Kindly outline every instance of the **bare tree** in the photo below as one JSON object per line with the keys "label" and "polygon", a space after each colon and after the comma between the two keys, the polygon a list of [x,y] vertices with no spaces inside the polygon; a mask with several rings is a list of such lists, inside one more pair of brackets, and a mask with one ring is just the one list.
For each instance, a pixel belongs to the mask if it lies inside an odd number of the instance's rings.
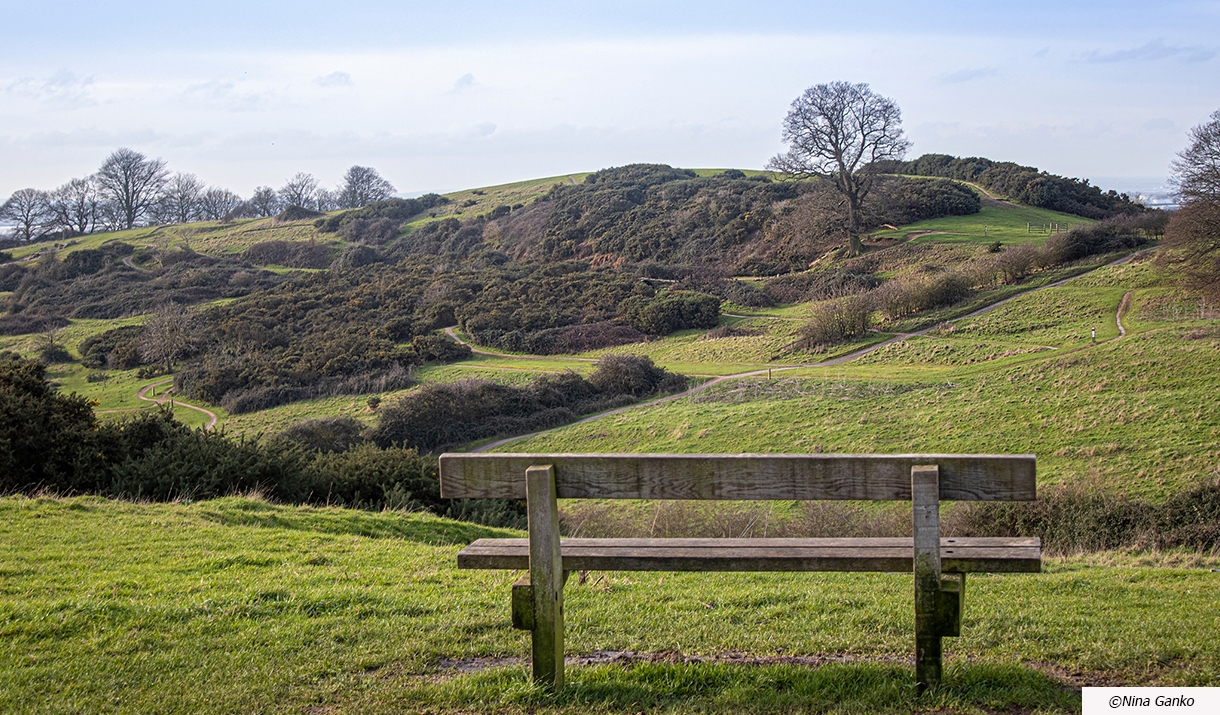
{"label": "bare tree", "polygon": [[156,202],[167,180],[167,172],[164,161],[160,159],[150,160],[140,153],[128,148],[119,148],[104,161],[95,178],[102,196],[113,203],[121,216],[122,228],[131,228],[136,225]]}
{"label": "bare tree", "polygon": [[200,202],[204,186],[193,173],[175,173],[168,181],[163,188],[155,209],[156,216],[161,222],[180,224],[198,220],[200,213]]}
{"label": "bare tree", "polygon": [[326,189],[319,189],[316,194],[315,199],[316,210],[322,212],[332,211],[341,208],[339,201],[339,192]]}
{"label": "bare tree", "polygon": [[143,333],[137,346],[141,359],[150,364],[162,363],[167,373],[171,371],[175,361],[192,353],[202,341],[202,324],[194,312],[184,306],[176,304],[169,304],[159,309],[145,320]]}
{"label": "bare tree", "polygon": [[39,238],[43,235],[50,216],[49,209],[49,198],[47,192],[31,188],[15,191],[0,207],[0,218],[11,220],[16,224],[13,233],[18,240],[29,241]]}
{"label": "bare tree", "polygon": [[231,216],[243,202],[240,196],[231,191],[218,187],[211,187],[201,194],[199,202],[201,218],[205,220],[222,220]]}
{"label": "bare tree", "polygon": [[356,165],[351,167],[345,174],[343,187],[339,194],[339,208],[358,208],[374,202],[384,200],[392,196],[396,189],[392,184],[380,176],[375,169]]}
{"label": "bare tree", "polygon": [[1183,264],[1189,285],[1200,292],[1206,301],[1220,302],[1220,109],[1211,115],[1209,122],[1193,128],[1189,135],[1191,142],[1172,164],[1173,179],[1182,197],[1183,207],[1171,213],[1164,234],[1163,246],[1169,250],[1163,253],[1161,260]]}
{"label": "bare tree", "polygon": [[1178,158],[1171,163],[1172,181],[1179,191],[1184,202],[1199,201],[1220,201],[1220,109],[1210,115],[1210,121],[1195,127],[1189,133],[1191,144],[1178,154]]}
{"label": "bare tree", "polygon": [[314,205],[319,185],[317,179],[310,174],[298,171],[278,192],[279,197],[284,206],[295,206],[303,208],[308,208]]}
{"label": "bare tree", "polygon": [[89,233],[94,229],[98,221],[100,208],[97,187],[92,176],[71,180],[53,191],[49,197],[49,207],[53,222],[57,229],[69,235],[81,235]]}
{"label": "bare tree", "polygon": [[873,92],[866,83],[853,84],[840,81],[812,86],[793,102],[783,124],[782,139],[788,146],[787,152],[773,157],[768,163],[768,168],[800,177],[822,177],[831,180],[848,205],[849,252],[854,256],[860,251],[861,205],[872,187],[877,162],[902,158],[910,145],[903,135],[900,111],[894,102]]}
{"label": "bare tree", "polygon": [[283,208],[279,194],[273,188],[266,186],[262,186],[256,188],[250,200],[250,204],[254,207],[257,215],[266,217],[277,214]]}

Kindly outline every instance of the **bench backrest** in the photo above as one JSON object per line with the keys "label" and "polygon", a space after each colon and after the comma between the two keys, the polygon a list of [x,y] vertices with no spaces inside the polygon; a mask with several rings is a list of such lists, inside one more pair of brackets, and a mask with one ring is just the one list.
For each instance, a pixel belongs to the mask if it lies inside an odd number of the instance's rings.
{"label": "bench backrest", "polygon": [[912,500],[912,467],[926,464],[939,466],[939,500],[981,500],[1028,501],[1036,499],[1034,455],[898,454],[894,455],[824,454],[488,454],[448,453],[440,456],[441,497],[450,498],[497,498],[526,499],[526,470],[532,466],[553,465],[557,498],[747,500]]}

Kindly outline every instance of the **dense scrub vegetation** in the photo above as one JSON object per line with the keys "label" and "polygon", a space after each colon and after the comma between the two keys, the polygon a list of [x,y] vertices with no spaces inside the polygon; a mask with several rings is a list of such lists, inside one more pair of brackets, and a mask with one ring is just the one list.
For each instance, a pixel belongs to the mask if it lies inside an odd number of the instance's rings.
{"label": "dense scrub vegetation", "polygon": [[[280,276],[257,268],[236,257],[212,257],[188,250],[136,251],[129,245],[115,241],[96,249],[83,249],[67,254],[62,261],[49,254],[32,264],[6,264],[0,268],[0,290],[10,290],[11,294],[0,300],[0,310],[9,314],[5,319],[88,318],[110,319],[150,312],[159,306],[167,304],[191,305],[221,298],[239,297],[271,287],[283,281]],[[134,268],[123,263],[125,257],[131,257],[147,267]]]}
{"label": "dense scrub vegetation", "polygon": [[380,221],[387,221],[395,227],[395,236],[402,224],[429,209],[449,202],[447,198],[435,194],[427,194],[415,199],[389,199],[375,202],[359,208],[320,218],[314,223],[321,232],[361,235],[362,229],[352,227],[359,225],[363,226]]}
{"label": "dense scrub vegetation", "polygon": [[453,503],[439,499],[435,459],[420,454],[482,437],[562,424],[581,414],[627,404],[646,397],[685,389],[687,379],[655,366],[650,359],[626,355],[607,355],[587,379],[573,373],[543,377],[521,388],[480,381],[428,385],[382,411],[378,427],[371,431],[349,418],[307,420],[264,442],[231,439],[220,433],[195,431],[175,421],[168,412],[146,414],[123,422],[98,422],[87,399],[58,392],[45,378],[45,366],[6,352],[0,355],[0,491],[56,491],[154,499],[205,498],[258,489],[276,500],[293,503],[322,503],[372,508],[424,508],[495,523],[516,523],[521,516],[511,504]]}
{"label": "dense scrub vegetation", "polygon": [[941,154],[925,154],[917,159],[905,162],[887,162],[883,169],[894,173],[942,177],[975,182],[990,191],[1029,205],[1097,219],[1123,214],[1136,214],[1146,210],[1143,206],[1126,195],[1111,190],[1106,192],[1084,180],[1063,177],[1010,162],[999,162],[977,157],[959,158]]}
{"label": "dense scrub vegetation", "polygon": [[649,357],[609,354],[598,361],[596,369],[588,378],[570,372],[555,376],[542,376],[528,385],[519,387],[480,380],[430,384],[402,398],[396,405],[383,409],[373,439],[381,446],[402,445],[429,451],[498,435],[515,434],[553,427],[573,420],[580,415],[630,404],[639,399],[686,389],[687,379],[654,365]]}
{"label": "dense scrub vegetation", "polygon": [[[713,267],[724,275],[738,274],[771,275],[802,269],[839,239],[842,207],[829,186],[816,181],[775,181],[733,170],[706,177],[664,165],[635,164],[595,172],[578,185],[558,184],[531,206],[503,206],[464,221],[453,218],[426,224],[393,243],[385,254],[392,259],[418,253],[456,258],[480,255],[483,260],[577,260],[669,278],[669,272]],[[882,182],[865,208],[871,226],[978,212],[980,204],[975,192],[951,181],[892,177]]]}
{"label": "dense scrub vegetation", "polygon": [[152,413],[121,422],[98,422],[87,399],[60,393],[45,380],[45,368],[39,363],[0,352],[0,492],[33,492],[48,490],[64,494],[83,493],[158,500],[208,498],[255,490],[281,502],[343,505],[361,508],[427,509],[492,524],[523,525],[522,515],[514,504],[441,500],[435,459],[401,446],[380,447],[358,438],[339,445],[304,445],[292,435],[263,442],[232,439],[221,433],[196,431],[176,422],[168,412]]}

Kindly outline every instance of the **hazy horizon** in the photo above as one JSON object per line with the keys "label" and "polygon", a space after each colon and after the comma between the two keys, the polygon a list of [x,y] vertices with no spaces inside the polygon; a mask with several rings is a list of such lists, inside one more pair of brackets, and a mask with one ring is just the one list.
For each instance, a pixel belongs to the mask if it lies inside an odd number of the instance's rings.
{"label": "hazy horizon", "polygon": [[791,101],[808,85],[835,80],[865,82],[900,105],[913,156],[930,152],[1012,161],[1124,191],[1110,179],[1161,184],[1188,131],[1220,105],[1217,32],[1220,2],[1169,3],[1151,11],[1141,3],[1032,3],[997,9],[966,3],[874,3],[867,6],[703,3],[532,3],[515,7],[473,2],[437,6],[377,2],[338,8],[331,3],[215,3],[207,9],[154,2],[70,2],[9,8],[10,34],[0,56],[0,198],[26,186],[48,189],[91,172],[119,145],[167,160],[170,168],[247,195],[258,185],[280,186],[294,173],[305,170],[333,188],[351,164],[373,166],[404,194],[463,189],[643,162],[689,167],[759,168],[780,149],[779,125]]}

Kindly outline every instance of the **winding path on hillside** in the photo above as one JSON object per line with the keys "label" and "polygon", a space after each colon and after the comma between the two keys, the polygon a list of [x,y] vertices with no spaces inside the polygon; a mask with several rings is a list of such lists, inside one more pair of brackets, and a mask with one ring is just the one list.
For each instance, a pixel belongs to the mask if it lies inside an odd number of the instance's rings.
{"label": "winding path on hillside", "polygon": [[[470,452],[484,452],[506,444],[577,424],[587,423],[598,419],[693,396],[715,385],[726,381],[800,369],[838,366],[857,359],[888,346],[910,338],[924,335],[937,326],[932,326],[909,333],[900,333],[885,341],[847,354],[838,358],[811,364],[766,368],[716,377],[682,392],[599,413],[549,429],[499,439],[471,449]],[[1076,275],[1042,286],[1023,291],[962,316],[946,321],[952,323],[982,315],[1021,297],[1051,288],[1062,286],[1071,281],[1101,269],[1126,263],[1137,256],[1155,250],[1151,248],[1136,252]],[[1123,310],[1129,306],[1131,294],[1129,290],[1124,296],[1116,312],[1116,319],[1120,335],[1112,340],[1122,339],[1127,333],[1121,322]],[[538,356],[522,356],[476,351],[482,354],[513,358],[532,359],[544,359]],[[453,332],[453,328],[446,328],[446,334],[464,344]]]}
{"label": "winding path on hillside", "polygon": [[150,392],[155,392],[156,387],[173,382],[173,377],[146,385],[137,392],[137,398],[144,401],[148,401],[160,405],[170,402],[172,407],[178,406],[205,414],[209,420],[203,431],[211,431],[218,422],[218,416],[208,409],[171,398],[169,394],[172,389],[167,390],[159,397],[155,396],[149,397]]}

